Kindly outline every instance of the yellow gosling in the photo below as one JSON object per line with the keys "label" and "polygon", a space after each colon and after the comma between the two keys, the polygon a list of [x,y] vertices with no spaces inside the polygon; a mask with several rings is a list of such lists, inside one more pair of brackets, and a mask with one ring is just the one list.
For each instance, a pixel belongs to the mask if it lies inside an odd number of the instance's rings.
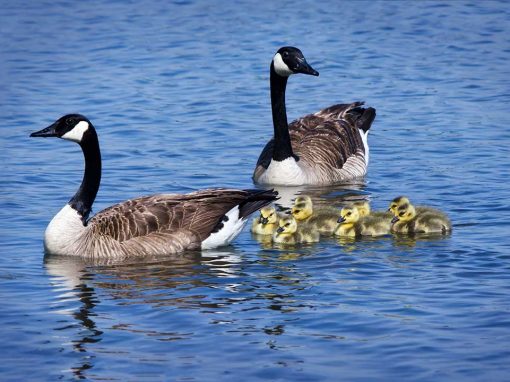
{"label": "yellow gosling", "polygon": [[[408,197],[404,196],[399,196],[395,198],[394,198],[390,204],[388,210],[388,211],[392,213],[393,216],[396,216],[398,211],[399,207],[406,206],[411,203]],[[417,213],[427,212],[431,212],[435,213],[442,214],[446,217],[446,215],[440,211],[434,208],[427,206],[414,206],[415,209]]]}
{"label": "yellow gosling", "polygon": [[313,243],[319,241],[319,232],[306,224],[302,224],[298,225],[295,218],[292,216],[287,216],[280,219],[277,230],[273,233],[273,243],[284,244]]}
{"label": "yellow gosling", "polygon": [[418,211],[411,203],[406,203],[398,207],[396,216],[392,220],[392,224],[391,231],[397,233],[407,233],[411,234],[416,233],[437,233],[446,234],[452,231],[451,223],[447,215],[440,211],[435,209]]}
{"label": "yellow gosling", "polygon": [[386,216],[382,217],[374,216],[366,216],[362,217],[357,207],[351,206],[342,208],[338,222],[337,228],[334,233],[336,236],[347,237],[374,236],[379,236],[389,234],[391,226],[391,219]]}
{"label": "yellow gosling", "polygon": [[338,217],[338,210],[334,208],[322,207],[314,209],[312,199],[308,196],[304,195],[296,198],[291,211],[293,216],[299,224],[306,222],[309,226],[318,230],[322,234],[332,234],[336,228]]}
{"label": "yellow gosling", "polygon": [[258,235],[272,235],[278,226],[278,215],[274,206],[264,206],[260,211],[260,216],[254,219],[252,223],[251,232]]}

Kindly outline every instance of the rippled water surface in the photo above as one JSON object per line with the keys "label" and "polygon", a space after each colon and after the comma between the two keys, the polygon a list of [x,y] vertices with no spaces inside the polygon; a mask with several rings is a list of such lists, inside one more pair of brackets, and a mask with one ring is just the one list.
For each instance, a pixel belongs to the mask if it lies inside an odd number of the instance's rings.
{"label": "rippled water surface", "polygon": [[[510,168],[510,7],[508,2],[399,2],[285,1],[281,2],[165,1],[18,2],[6,0],[0,6],[0,159],[3,165],[0,181],[0,335],[0,379],[6,381],[75,379],[126,381],[157,380],[257,380],[334,381],[341,380],[506,381],[510,371],[510,188],[508,184]],[[252,187],[251,173],[261,148],[272,133],[267,71],[273,53],[282,45],[297,45],[321,75],[291,77],[286,101],[290,119],[338,102],[364,100],[378,111],[370,136],[371,162],[365,184],[303,191],[334,205],[350,198],[369,198],[376,209],[385,208],[392,197],[405,193],[419,204],[428,203],[448,212],[455,226],[452,235],[442,238],[391,238],[355,241],[325,239],[315,245],[283,250],[258,243],[246,229],[229,248],[168,258],[107,264],[43,256],[42,235],[49,220],[71,197],[81,180],[84,162],[77,146],[68,142],[27,138],[30,132],[41,129],[65,113],[79,112],[89,117],[98,129],[103,157],[103,180],[94,211],[134,196],[163,192],[182,192],[211,186]],[[300,190],[281,190],[283,204]]]}

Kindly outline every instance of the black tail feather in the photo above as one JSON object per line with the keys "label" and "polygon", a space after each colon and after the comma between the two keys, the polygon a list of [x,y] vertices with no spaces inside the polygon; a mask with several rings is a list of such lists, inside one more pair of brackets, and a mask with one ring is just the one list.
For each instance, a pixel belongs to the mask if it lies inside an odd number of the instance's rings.
{"label": "black tail feather", "polygon": [[356,121],[356,127],[363,130],[365,132],[367,132],[370,128],[376,116],[376,111],[373,107],[369,107],[365,109],[363,109],[363,114]]}
{"label": "black tail feather", "polygon": [[254,189],[250,190],[244,190],[249,193],[245,201],[241,203],[239,207],[240,211],[240,218],[246,218],[254,212],[265,206],[278,199],[278,192],[273,190],[259,190]]}

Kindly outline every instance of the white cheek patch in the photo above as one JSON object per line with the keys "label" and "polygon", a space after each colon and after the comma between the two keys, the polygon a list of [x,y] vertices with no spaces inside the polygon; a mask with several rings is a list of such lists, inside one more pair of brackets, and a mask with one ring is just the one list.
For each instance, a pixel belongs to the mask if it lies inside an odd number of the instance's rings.
{"label": "white cheek patch", "polygon": [[277,74],[281,76],[287,77],[293,74],[293,73],[284,61],[280,53],[278,53],[274,56],[273,60],[274,68]]}
{"label": "white cheek patch", "polygon": [[82,139],[83,138],[83,134],[88,130],[89,126],[88,122],[84,121],[80,121],[74,128],[62,136],[61,138],[79,143]]}

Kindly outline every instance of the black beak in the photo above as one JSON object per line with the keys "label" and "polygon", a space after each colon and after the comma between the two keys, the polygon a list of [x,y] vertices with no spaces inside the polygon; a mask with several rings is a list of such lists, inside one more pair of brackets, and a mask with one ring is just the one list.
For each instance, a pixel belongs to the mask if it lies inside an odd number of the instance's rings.
{"label": "black beak", "polygon": [[387,209],[388,212],[392,211],[391,210],[391,207]]}
{"label": "black beak", "polygon": [[392,224],[397,223],[395,222],[399,221],[399,218],[396,216],[394,216],[391,221]]}
{"label": "black beak", "polygon": [[275,231],[278,233],[282,233],[284,230],[284,228],[282,227],[277,227],[279,228]]}
{"label": "black beak", "polygon": [[299,62],[299,63],[296,69],[294,69],[294,72],[299,73],[311,75],[315,76],[319,76],[319,72],[312,68],[303,57],[303,60]]}
{"label": "black beak", "polygon": [[338,223],[342,223],[345,222],[346,219],[344,218],[346,217],[340,216],[337,221]]}
{"label": "black beak", "polygon": [[58,133],[57,135],[56,130],[57,123],[56,122],[51,125],[39,131],[31,133],[29,137],[58,137]]}
{"label": "black beak", "polygon": [[261,216],[259,219],[259,223],[264,225],[268,224],[268,218],[264,217]]}

